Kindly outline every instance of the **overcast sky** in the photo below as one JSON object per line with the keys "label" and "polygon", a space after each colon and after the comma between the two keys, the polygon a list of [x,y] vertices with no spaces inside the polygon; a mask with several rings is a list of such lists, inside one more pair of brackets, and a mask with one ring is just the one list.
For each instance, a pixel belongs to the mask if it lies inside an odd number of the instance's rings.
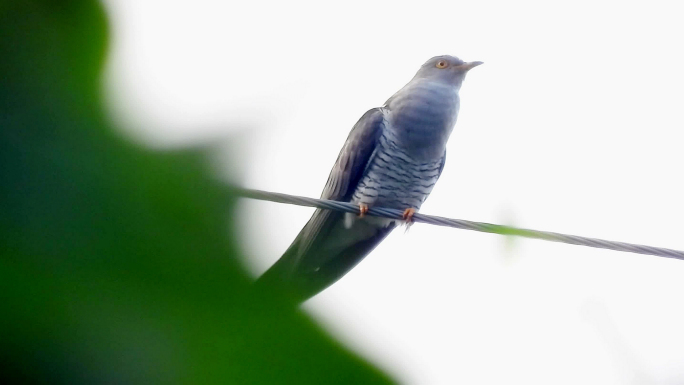
{"label": "overcast sky", "polygon": [[[461,113],[447,148],[448,157],[442,177],[420,211],[426,213],[684,250],[684,199],[682,135],[684,128],[684,25],[678,1],[538,1],[358,2],[109,0],[105,2],[112,20],[112,42],[105,82],[112,115],[133,139],[157,149],[231,140],[240,146],[223,146],[217,160],[231,162],[240,183],[247,187],[318,197],[349,130],[365,111],[381,104],[410,79],[421,64],[433,55],[448,54],[486,62],[469,73],[461,91]],[[435,384],[680,384],[684,382],[684,262],[673,260],[416,224],[408,232],[397,230],[346,277],[303,306],[343,343],[406,383]],[[277,260],[312,214],[312,209],[249,200],[239,207],[247,269],[257,276]]]}

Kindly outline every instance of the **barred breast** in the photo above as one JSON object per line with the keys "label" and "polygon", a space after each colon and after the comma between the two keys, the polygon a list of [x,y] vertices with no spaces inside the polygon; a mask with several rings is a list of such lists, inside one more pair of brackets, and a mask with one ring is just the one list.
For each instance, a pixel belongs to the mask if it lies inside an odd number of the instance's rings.
{"label": "barred breast", "polygon": [[379,145],[372,157],[360,182],[353,195],[352,202],[404,210],[410,207],[418,210],[432,190],[439,177],[444,160],[443,156],[437,159],[426,161],[420,161],[413,158],[404,150],[399,147],[393,137],[391,131],[387,131],[381,136]]}

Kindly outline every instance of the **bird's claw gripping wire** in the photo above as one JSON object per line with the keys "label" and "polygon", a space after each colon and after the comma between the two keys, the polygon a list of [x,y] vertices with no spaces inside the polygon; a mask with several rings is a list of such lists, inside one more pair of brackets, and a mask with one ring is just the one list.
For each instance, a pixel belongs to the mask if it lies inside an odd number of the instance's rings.
{"label": "bird's claw gripping wire", "polygon": [[413,217],[416,212],[417,211],[413,208],[409,208],[405,209],[402,215],[403,220],[409,225],[413,223]]}
{"label": "bird's claw gripping wire", "polygon": [[363,203],[359,203],[359,218],[363,218],[367,213],[369,209],[368,205]]}

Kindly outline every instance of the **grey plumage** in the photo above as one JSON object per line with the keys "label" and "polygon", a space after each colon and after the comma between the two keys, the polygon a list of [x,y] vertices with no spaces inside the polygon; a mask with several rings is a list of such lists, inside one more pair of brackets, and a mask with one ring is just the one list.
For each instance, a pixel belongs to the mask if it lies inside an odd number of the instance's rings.
{"label": "grey plumage", "polygon": [[[322,198],[390,208],[418,210],[431,191],[442,172],[446,156],[446,144],[457,118],[460,103],[458,92],[467,71],[482,63],[478,62],[466,63],[452,56],[438,56],[427,61],[408,84],[390,98],[382,107],[368,110],[354,126],[334,165],[322,194]],[[282,257],[259,279],[258,284],[286,289],[302,301],[318,293],[344,275],[380,243],[397,226],[395,221],[370,217],[361,217],[334,211],[318,209]]]}

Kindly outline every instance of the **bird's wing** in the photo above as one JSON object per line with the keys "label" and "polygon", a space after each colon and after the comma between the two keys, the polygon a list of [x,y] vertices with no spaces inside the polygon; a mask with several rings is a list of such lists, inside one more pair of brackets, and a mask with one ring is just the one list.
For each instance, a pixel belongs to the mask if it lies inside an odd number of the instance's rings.
{"label": "bird's wing", "polygon": [[[340,253],[326,253],[316,252],[324,248],[324,243],[329,242],[328,236],[331,231],[342,224],[344,213],[329,210],[317,209],[311,218],[285,253],[260,279],[260,281],[299,281],[300,291],[306,291],[308,296],[316,293],[335,281],[350,269],[378,243],[373,241],[374,236],[369,237],[360,243],[367,251],[357,258],[353,258],[349,247],[341,248]],[[362,177],[380,138],[385,122],[383,108],[375,108],[366,112],[353,127],[331,171],[321,197],[325,199],[344,201],[349,201]],[[377,235],[379,242],[389,231]],[[344,258],[345,254],[351,257]]]}
{"label": "bird's wing", "polygon": [[[366,112],[353,127],[331,171],[327,182],[321,195],[322,199],[345,201],[350,201],[355,190],[362,177],[380,138],[385,120],[383,110],[379,108],[375,108]],[[300,257],[305,256],[308,249],[315,246],[316,242],[325,239],[320,235],[325,235],[343,214],[339,212],[318,209],[294,242],[298,247]],[[300,260],[296,264],[309,262]]]}
{"label": "bird's wing", "polygon": [[[350,201],[371,157],[377,146],[385,122],[383,110],[379,108],[373,108],[365,113],[353,127],[335,162],[321,195],[321,199],[327,199],[339,201]],[[322,241],[331,228],[344,213],[318,209],[314,214],[293,243],[297,243],[300,257],[305,256],[308,249],[315,246],[317,241]],[[309,262],[298,260],[297,264]]]}
{"label": "bird's wing", "polygon": [[373,152],[376,148],[384,123],[384,116],[382,108],[375,108],[366,112],[353,127],[333,167],[321,196],[322,199],[346,201],[350,200],[353,193]]}

